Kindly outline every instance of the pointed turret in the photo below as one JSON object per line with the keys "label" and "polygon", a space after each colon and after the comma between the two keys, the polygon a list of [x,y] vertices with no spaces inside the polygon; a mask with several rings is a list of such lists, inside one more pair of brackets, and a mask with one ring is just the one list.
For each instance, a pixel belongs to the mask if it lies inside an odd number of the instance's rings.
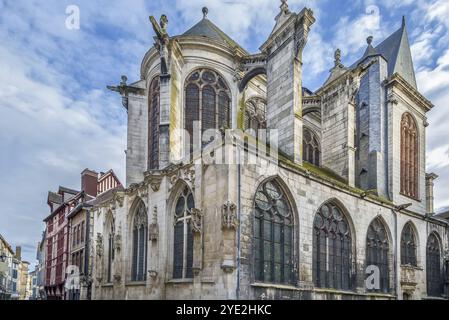
{"label": "pointed turret", "polygon": [[353,65],[352,69],[358,65],[369,56],[377,55],[381,55],[388,61],[388,77],[396,73],[400,74],[411,86],[417,89],[416,79],[408,36],[405,17],[403,17],[402,20],[401,28],[396,31],[376,47],[372,47],[372,38],[368,37],[368,46],[362,58]]}
{"label": "pointed turret", "polygon": [[367,58],[372,57],[378,55],[378,53],[374,47],[372,45],[373,40],[373,36],[369,36],[367,39],[367,45],[368,45],[363,56],[361,60],[361,62]]}

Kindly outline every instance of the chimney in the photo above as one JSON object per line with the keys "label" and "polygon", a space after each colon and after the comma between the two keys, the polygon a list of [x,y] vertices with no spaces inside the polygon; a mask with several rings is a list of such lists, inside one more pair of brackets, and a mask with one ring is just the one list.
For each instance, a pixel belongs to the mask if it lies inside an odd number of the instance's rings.
{"label": "chimney", "polygon": [[81,174],[81,191],[82,191],[89,195],[95,198],[97,195],[98,173],[94,171],[87,169],[85,169]]}
{"label": "chimney", "polygon": [[21,260],[21,246],[16,246],[16,251],[15,256],[20,262]]}

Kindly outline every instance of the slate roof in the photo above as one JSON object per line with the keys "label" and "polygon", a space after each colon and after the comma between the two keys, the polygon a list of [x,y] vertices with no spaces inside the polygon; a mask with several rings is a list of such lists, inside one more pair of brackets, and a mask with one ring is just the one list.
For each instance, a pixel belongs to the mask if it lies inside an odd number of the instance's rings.
{"label": "slate roof", "polygon": [[403,18],[402,27],[392,34],[376,47],[375,48],[369,45],[362,58],[352,65],[351,68],[355,68],[365,59],[370,56],[381,55],[387,60],[388,66],[388,77],[396,73],[400,74],[410,85],[417,89],[416,79],[414,69],[410,46],[405,21]]}
{"label": "slate roof", "polygon": [[449,211],[444,211],[446,212],[437,213],[439,214],[435,215],[435,217],[444,219],[449,220]]}
{"label": "slate roof", "polygon": [[113,196],[115,192],[120,191],[124,191],[125,189],[121,185],[115,188],[107,190],[109,191],[104,192],[96,197],[96,198],[92,200],[87,202],[87,204],[91,206],[95,206],[103,203],[110,200]]}
{"label": "slate roof", "polygon": [[219,28],[206,17],[205,17],[191,28],[185,32],[182,36],[197,36],[209,38],[226,45],[232,48],[237,47],[246,52],[246,50]]}
{"label": "slate roof", "polygon": [[61,204],[62,204],[62,195],[59,194],[54,192],[49,191],[48,194],[48,202],[52,203]]}

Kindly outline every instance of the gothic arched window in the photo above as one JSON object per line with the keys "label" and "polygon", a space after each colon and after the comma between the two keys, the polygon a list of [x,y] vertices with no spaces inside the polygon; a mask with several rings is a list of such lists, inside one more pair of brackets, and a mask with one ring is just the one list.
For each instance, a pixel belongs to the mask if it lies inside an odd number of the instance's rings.
{"label": "gothic arched window", "polygon": [[147,257],[147,238],[148,222],[147,211],[145,205],[142,200],[138,199],[139,203],[136,207],[133,221],[132,234],[132,281],[146,281]]}
{"label": "gothic arched window", "polygon": [[214,71],[207,69],[200,69],[192,73],[187,79],[185,90],[185,110],[184,114],[185,128],[190,136],[190,145],[193,146],[193,133],[194,127],[193,125],[196,121],[200,123],[202,133],[208,129],[230,128],[230,108],[231,102],[230,95],[230,91],[222,77]]}
{"label": "gothic arched window", "polygon": [[389,278],[389,241],[386,229],[380,218],[376,218],[370,225],[368,229],[366,243],[366,267],[374,266],[378,268],[380,272],[379,288],[368,289],[369,291],[376,292],[387,293],[390,291]]}
{"label": "gothic arched window", "polygon": [[289,284],[293,284],[293,237],[294,219],[292,210],[289,201],[279,185],[275,180],[270,180],[259,187],[255,196],[255,217],[254,221],[255,277],[256,281],[268,283]]}
{"label": "gothic arched window", "polygon": [[402,116],[401,127],[401,193],[406,196],[417,199],[419,197],[418,192],[419,167],[418,160],[419,149],[418,144],[418,131],[416,123],[411,114],[406,113]]}
{"label": "gothic arched window", "polygon": [[342,290],[350,290],[352,287],[351,265],[352,249],[351,234],[349,224],[345,216],[340,208],[331,202],[329,202],[321,207],[317,213],[314,220],[313,241],[313,275],[315,286],[322,288],[332,288]]}
{"label": "gothic arched window", "polygon": [[159,77],[155,77],[152,81],[149,88],[149,103],[148,126],[148,169],[157,169],[159,166],[159,135],[160,113],[160,81]]}
{"label": "gothic arched window", "polygon": [[259,129],[266,129],[266,101],[261,98],[256,97],[249,99],[246,103],[245,107],[244,120],[244,130],[248,130],[252,129],[257,136],[257,134]]}
{"label": "gothic arched window", "polygon": [[443,294],[443,283],[441,265],[441,254],[439,240],[435,234],[431,234],[428,239],[427,243],[426,252],[426,266],[427,288],[427,296],[439,297]]}
{"label": "gothic arched window", "polygon": [[303,136],[303,160],[308,162],[316,166],[320,166],[320,156],[321,154],[320,147],[317,136],[311,131],[309,129],[305,128],[304,127]]}
{"label": "gothic arched window", "polygon": [[110,283],[112,282],[112,271],[114,258],[114,251],[115,247],[114,246],[115,228],[114,223],[114,219],[111,219],[108,229],[109,234],[108,237],[108,241],[107,262],[107,282]]}
{"label": "gothic arched window", "polygon": [[401,241],[401,264],[406,265],[417,266],[417,243],[415,233],[411,224],[412,223],[407,223],[404,228],[402,232]]}
{"label": "gothic arched window", "polygon": [[193,245],[194,239],[192,229],[192,211],[195,207],[194,198],[192,193],[188,187],[186,186],[183,190],[176,203],[175,210],[174,238],[173,257],[173,279],[180,279],[185,278],[189,279],[193,278],[192,265],[193,267]]}

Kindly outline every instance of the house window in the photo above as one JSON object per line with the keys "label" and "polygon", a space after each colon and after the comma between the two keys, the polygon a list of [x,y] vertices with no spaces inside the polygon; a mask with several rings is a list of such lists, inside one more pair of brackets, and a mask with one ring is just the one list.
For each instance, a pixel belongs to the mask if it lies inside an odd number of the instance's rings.
{"label": "house window", "polygon": [[312,164],[316,166],[320,166],[320,161],[321,153],[319,144],[317,136],[311,131],[309,129],[305,128],[304,127],[303,138],[303,160]]}
{"label": "house window", "polygon": [[382,221],[378,217],[369,225],[366,242],[366,268],[373,266],[378,268],[380,272],[380,279],[379,288],[368,289],[367,291],[383,293],[387,293],[390,291],[389,278],[389,242],[386,229]]}
{"label": "house window", "polygon": [[214,71],[207,69],[201,69],[192,73],[188,78],[185,89],[185,110],[184,114],[185,128],[190,136],[190,153],[193,149],[194,122],[200,123],[202,133],[208,129],[230,128],[230,108],[231,102],[230,95],[230,91],[222,77]]}
{"label": "house window", "polygon": [[435,234],[431,234],[428,239],[427,243],[426,252],[426,266],[427,288],[427,296],[439,297],[443,294],[443,284],[441,264],[441,254],[439,240]]}
{"label": "house window", "polygon": [[136,207],[134,216],[132,234],[133,239],[132,254],[132,281],[146,281],[146,274],[147,264],[146,260],[147,254],[147,234],[148,224],[147,211],[145,205],[141,199],[138,199],[138,203]]}
{"label": "house window", "polygon": [[293,284],[293,230],[294,222],[293,213],[289,202],[279,184],[275,180],[271,180],[261,185],[258,189],[255,196],[254,242],[255,258],[255,280],[266,283],[287,284]]}
{"label": "house window", "polygon": [[192,211],[195,207],[194,198],[192,193],[188,187],[186,186],[176,202],[175,211],[174,239],[173,256],[173,279],[179,279],[186,278],[188,279],[193,278],[192,265],[193,267],[193,240],[194,240],[191,223],[192,217]]}
{"label": "house window", "polygon": [[266,129],[266,102],[264,99],[256,97],[257,98],[252,98],[247,101],[245,106],[244,121],[244,130],[253,130],[254,134],[258,135],[259,129]]}
{"label": "house window", "polygon": [[159,135],[160,113],[160,81],[159,77],[155,77],[152,81],[149,88],[149,99],[148,134],[148,144],[149,156],[148,169],[157,169],[159,166]]}
{"label": "house window", "polygon": [[402,116],[401,127],[401,193],[408,197],[416,199],[419,197],[418,192],[418,183],[419,171],[418,158],[419,154],[418,139],[418,132],[416,123],[410,113],[406,113]]}
{"label": "house window", "polygon": [[402,232],[401,241],[401,264],[406,265],[417,266],[417,256],[416,252],[417,250],[415,233],[411,224],[407,223],[404,228]]}
{"label": "house window", "polygon": [[317,213],[314,220],[313,241],[313,275],[315,286],[322,288],[330,288],[342,290],[348,290],[352,289],[351,264],[352,249],[351,234],[348,222],[345,216],[340,208],[331,202],[329,202],[321,207]]}

